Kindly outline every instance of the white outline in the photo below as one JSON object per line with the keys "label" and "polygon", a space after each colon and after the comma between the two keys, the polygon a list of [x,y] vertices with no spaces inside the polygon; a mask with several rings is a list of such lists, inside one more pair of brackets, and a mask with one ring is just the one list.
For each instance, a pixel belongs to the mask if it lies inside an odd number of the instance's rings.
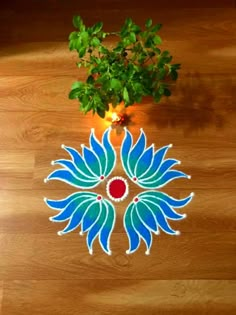
{"label": "white outline", "polygon": [[89,232],[92,228],[99,220],[101,215],[102,209],[101,205],[102,203],[102,198],[101,200],[97,200],[98,203],[99,201],[99,213],[96,219],[92,225],[87,229],[86,230],[82,230],[82,224],[81,227],[81,231],[82,233],[87,232],[86,241],[87,246],[89,251],[89,254],[92,255],[93,253],[93,243],[94,241],[97,237],[100,232],[101,228],[99,229],[93,238],[91,244],[91,246],[88,245],[88,238]]}
{"label": "white outline", "polygon": [[[49,181],[54,180],[58,180],[62,182],[64,182],[70,185],[71,186],[85,190],[86,189],[88,189],[95,188],[98,184],[99,186],[100,180],[101,179],[97,180],[96,179],[96,184],[85,187],[74,184],[69,181],[68,181],[63,178],[59,177],[49,178],[54,173],[58,171],[68,171],[74,178],[73,172],[72,174],[69,170],[61,169],[57,169],[55,170],[49,174],[47,178],[44,179],[44,182],[47,183]],[[87,181],[84,183],[88,183]],[[76,179],[78,180],[77,177]],[[94,181],[95,183],[95,180]]]}
{"label": "white outline", "polygon": [[[52,161],[51,160],[51,165],[58,165],[62,166],[65,170],[67,170],[72,174],[73,174],[74,177],[81,181],[88,182],[93,182],[95,180],[99,180],[99,178],[98,176],[94,177],[96,176],[92,177],[94,178],[86,176],[82,175],[82,174],[78,169],[76,165],[73,161],[64,159],[58,159],[60,160]],[[87,179],[85,179],[81,178],[72,171],[68,166],[64,165],[63,164],[64,161],[72,163],[72,164],[78,172],[79,174],[80,172],[81,176],[87,177]]]}
{"label": "white outline", "polygon": [[[132,202],[131,202],[126,209],[123,219],[123,225],[127,235],[129,243],[129,248],[130,249],[126,250],[126,254],[131,254],[135,252],[139,248],[140,244],[140,237],[139,235],[134,228],[133,223],[131,218],[132,214],[135,204]],[[138,238],[139,241],[137,246],[136,247],[136,248],[131,251],[130,248],[131,250],[131,240],[130,236],[126,227],[125,219],[127,215],[127,211],[129,210],[129,207],[132,207],[130,211],[130,216],[129,214],[130,218],[131,226],[136,234],[137,234]]]}
{"label": "white outline", "polygon": [[83,155],[85,162],[92,173],[95,174],[95,173],[91,168],[88,163],[86,158],[85,157],[85,153],[84,155],[85,150],[89,151],[90,153],[94,154],[94,155],[98,162],[99,166],[99,175],[96,174],[95,176],[99,178],[100,177],[102,173],[102,169],[99,157],[97,155],[93,150],[92,148],[88,147],[83,144],[81,144]]}
{"label": "white outline", "polygon": [[84,176],[88,176],[92,179],[95,175],[97,178],[97,175],[93,173],[91,173],[89,168],[87,166],[82,153],[81,153],[74,148],[67,146],[66,147],[63,143],[61,146],[62,150],[63,149],[70,155],[71,159],[71,162],[72,160],[75,165],[76,165],[73,155],[67,150],[70,150],[75,151],[80,157],[83,162],[84,162],[85,166],[90,174],[91,175],[89,175],[85,173],[79,169],[79,170]]}
{"label": "white outline", "polygon": [[[152,177],[155,177],[158,173],[165,162],[170,161],[170,160],[173,161],[173,164],[168,167],[163,174],[159,175],[159,178],[158,176],[156,180],[155,178],[155,181],[164,175],[169,170],[175,165],[179,165],[182,163],[178,160],[174,159],[167,159],[163,161],[162,162],[159,166],[157,170],[150,176],[146,178],[140,179],[142,182],[151,181],[149,180],[154,178]],[[154,181],[149,182],[151,183]]]}
{"label": "white outline", "polygon": [[[166,197],[172,200],[172,202],[182,202],[187,199],[190,198],[188,202],[185,204],[181,206],[172,206],[175,208],[180,208],[184,207],[188,205],[194,196],[196,194],[193,192],[190,193],[189,196],[186,197],[181,199],[177,199],[171,196],[166,193],[162,192],[164,191],[152,190],[148,190],[146,191],[145,191],[139,194],[138,196],[142,198],[143,195],[151,193],[157,193],[162,194]],[[163,198],[151,195],[153,197],[158,199],[162,199],[163,201]]]}
{"label": "white outline", "polygon": [[184,174],[182,175],[175,176],[171,178],[167,181],[162,184],[163,185],[160,185],[156,184],[152,186],[154,187],[149,187],[146,185],[149,185],[155,182],[155,181],[148,183],[143,183],[143,181],[139,181],[138,183],[141,188],[150,189],[159,189],[163,187],[169,183],[170,181],[181,178],[188,178],[189,180],[189,175],[186,174],[181,171],[175,170],[169,170],[165,173],[156,181],[157,183],[160,182],[160,181],[164,175],[165,175],[169,172],[178,172]]}
{"label": "white outline", "polygon": [[148,169],[140,176],[140,180],[142,180],[144,176],[148,173],[150,169],[153,165],[155,156],[156,156],[157,153],[164,149],[165,149],[164,153],[158,166],[157,170],[155,171],[156,173],[159,169],[164,160],[166,155],[168,151],[173,145],[171,144],[164,146],[159,149],[154,153],[153,158]]}
{"label": "white outline", "polygon": [[[136,176],[133,174],[135,174],[136,166],[140,158],[146,150],[147,149],[146,146],[147,142],[145,132],[144,134],[143,128],[140,128],[140,133],[139,137],[136,142],[135,144],[133,141],[133,137],[131,133],[132,141],[132,146],[130,150],[129,151],[127,160],[127,164],[130,174],[132,174],[132,177]],[[130,166],[130,155],[132,152],[136,147],[142,136],[143,134],[144,136],[144,148],[138,159],[138,161],[136,163],[134,167],[134,172],[131,171]]]}
{"label": "white outline", "polygon": [[[188,197],[181,199],[176,199],[161,191],[153,190],[167,185],[171,181],[180,178],[191,178],[191,176],[177,170],[170,170],[174,165],[182,163],[176,159],[165,159],[166,154],[173,144],[161,147],[157,152],[153,144],[146,148],[147,138],[145,132],[140,127],[140,135],[134,144],[133,136],[128,129],[124,127],[125,133],[120,150],[120,157],[123,169],[132,182],[147,190],[137,195],[138,201],[136,202],[132,201],[128,206],[123,217],[123,223],[129,242],[129,248],[125,253],[131,254],[138,250],[142,239],[146,245],[145,255],[149,255],[153,240],[152,232],[156,235],[160,234],[160,229],[170,235],[180,235],[180,231],[174,231],[170,226],[167,219],[176,220],[183,220],[187,215],[176,212],[173,208],[181,208],[186,206],[192,199],[194,195],[193,191]],[[104,131],[101,142],[98,140],[95,134],[95,129],[91,128],[89,140],[90,147],[81,144],[82,149],[82,153],[71,147],[61,146],[71,156],[71,160],[61,159],[51,162],[52,165],[61,165],[63,169],[57,169],[49,174],[44,180],[45,183],[50,180],[59,180],[69,185],[83,190],[95,188],[102,182],[101,177],[107,178],[115,168],[117,161],[117,154],[110,140],[111,126]],[[90,229],[97,223],[101,216],[102,211],[106,211],[105,219],[92,241],[89,248],[87,240],[86,241],[89,253],[93,255],[93,244],[95,239],[99,237],[99,242],[102,249],[106,254],[111,255],[110,244],[110,238],[116,222],[116,212],[113,204],[102,196],[102,200],[96,200],[100,194],[80,191],[82,192],[76,192],[61,200],[55,200],[44,198],[44,202],[50,208],[60,212],[48,219],[54,222],[59,222],[70,221],[62,231],[58,231],[58,235],[63,235],[71,232],[81,226],[80,234],[82,235],[87,232],[87,239]],[[127,180],[120,176],[115,176],[108,181],[106,187],[106,191],[109,198],[115,202],[119,202],[125,199],[129,193],[129,186]],[[138,202],[144,204],[153,217],[157,227],[156,231],[149,227],[141,217],[137,207]],[[109,185],[116,179],[121,179],[125,184],[125,194],[120,198],[116,198],[111,195],[109,189]],[[91,226],[83,231],[83,221],[88,211],[99,201],[99,212]],[[57,177],[49,179],[55,172],[64,170],[68,171],[74,179],[85,183],[83,184],[95,183],[94,185],[86,187],[78,186],[63,178]],[[145,153],[152,148],[152,156],[150,164],[144,172],[138,177],[137,174],[138,163]],[[85,209],[79,224],[66,232],[64,232],[70,224],[76,210],[88,201],[91,202]],[[53,218],[58,216],[73,202],[78,199],[82,199],[69,218],[61,221],[54,221]],[[89,162],[85,159],[84,154],[85,149],[94,155],[97,159],[100,172],[98,176],[91,170]],[[140,233],[135,226],[133,220],[134,211],[136,211],[137,218],[150,234],[150,245],[148,246],[146,239]],[[144,137],[144,149],[135,163],[130,163],[130,155],[137,147],[141,137]],[[161,212],[168,227],[173,232],[170,233],[163,229],[159,224],[154,212],[150,205],[151,203]],[[131,251],[132,240],[126,228],[127,209],[130,211],[130,227],[137,236],[137,246]],[[101,233],[108,220],[110,214],[114,217],[106,239],[107,243],[103,244],[101,241]],[[162,208],[154,202],[159,200],[168,205],[173,213],[181,217],[175,219],[171,218],[163,212]],[[185,199],[189,199],[184,205],[178,206],[172,206],[166,201],[159,196],[145,194],[151,192],[158,192],[170,198],[170,202],[184,202]],[[127,165],[125,168],[122,152],[127,136],[130,136],[131,143],[127,153]],[[100,158],[92,147],[91,140],[101,147],[104,155],[105,162],[101,163]],[[76,158],[77,153],[83,164],[83,168],[88,171],[88,174],[80,170],[75,163],[73,156],[68,150],[72,151]],[[164,162],[170,160],[175,161],[171,166],[167,168],[163,174],[155,179]],[[171,178],[163,184],[159,186],[157,185],[168,172],[175,172],[182,173]],[[153,164],[156,154],[165,148],[165,150],[156,171]],[[46,202],[66,202],[69,198],[73,198],[62,208],[53,208]],[[108,151],[104,145],[105,139],[109,148],[109,152],[114,156],[114,160],[109,172],[107,173],[109,163]],[[149,171],[154,167],[154,172],[145,178]],[[67,163],[69,162],[69,166],[62,165],[63,161]],[[74,172],[68,167],[71,166],[75,167]],[[134,172],[129,168],[134,164]],[[153,187],[146,187],[152,184],[154,184]],[[136,177],[136,182],[132,179]]]}
{"label": "white outline", "polygon": [[152,199],[151,197],[151,200],[147,198],[147,199],[140,198],[140,200],[147,202],[148,202],[155,205],[160,208],[160,209],[164,216],[171,220],[175,221],[179,221],[187,217],[187,215],[185,214],[179,213],[174,210],[169,204],[162,199],[158,198],[153,198],[159,200],[160,200],[165,203],[170,207],[174,214],[181,216],[178,218],[172,218],[165,214],[164,211],[163,211],[161,206],[155,203]]}
{"label": "white outline", "polygon": [[[83,234],[89,231],[94,225],[98,220],[100,216],[101,210],[101,200],[103,199],[98,200],[96,197],[96,200],[88,207],[86,212],[83,216],[81,223],[81,231]],[[95,220],[92,224],[92,225],[89,226],[89,228],[84,229],[84,224],[85,214],[86,216],[88,212],[95,203],[98,203],[99,207],[99,212]],[[100,196],[99,194],[98,196]]]}
{"label": "white outline", "polygon": [[[126,127],[124,127],[125,133],[125,135],[121,145],[120,151],[120,155],[122,166],[126,174],[129,178],[132,178],[133,176],[131,172],[130,171],[128,163],[129,158],[129,154],[133,146],[133,137],[132,135]],[[122,152],[125,140],[126,140],[127,134],[129,134],[131,138],[131,145],[129,150],[127,154],[127,166],[126,168],[124,164]]]}
{"label": "white outline", "polygon": [[[137,181],[135,181],[138,185],[139,179],[139,177],[137,175],[137,168],[140,161],[144,154],[150,150],[151,148],[152,150],[151,149],[152,153],[152,159],[153,161],[154,151],[154,144],[152,144],[144,150],[142,154],[137,161],[134,168],[134,172],[133,176],[137,178]],[[149,164],[149,166],[148,169],[150,166]]]}
{"label": "white outline", "polygon": [[[90,148],[92,149],[94,153],[97,157],[99,161],[100,167],[100,173],[106,174],[107,165],[108,163],[108,159],[106,150],[103,145],[97,138],[95,134],[95,129],[93,128],[91,128],[91,131],[89,139]],[[94,142],[96,142],[98,146],[101,146],[103,153],[105,157],[105,164],[104,169],[103,171],[103,167],[101,163],[100,158],[95,151],[91,143],[91,139],[93,138]],[[100,176],[102,176],[101,174]]]}
{"label": "white outline", "polygon": [[[81,224],[83,220],[83,218],[88,209],[92,206],[94,202],[90,204],[86,209],[81,219],[79,224],[78,224],[73,228],[65,232],[65,231],[69,226],[73,218],[74,213],[81,204],[77,207],[73,213],[73,214],[70,218],[68,223],[63,230],[57,232],[61,234],[58,235],[62,235],[67,234],[73,231],[78,228]],[[87,202],[85,201],[90,201],[90,199],[89,200],[85,200],[83,203]]]}
{"label": "white outline", "polygon": [[[150,249],[152,245],[153,240],[152,233],[148,227],[147,230],[149,231],[151,240],[150,243],[149,247],[145,238],[144,238],[136,228],[133,222],[133,212],[132,210],[131,217],[131,221],[136,232],[144,242],[146,245],[147,250],[146,250],[145,254],[148,255],[150,254]],[[136,211],[137,216],[139,217],[138,215],[137,208],[136,204],[134,204],[134,207]],[[136,251],[138,249],[137,247]]]}
{"label": "white outline", "polygon": [[[116,220],[116,212],[114,207],[112,203],[108,200],[104,198],[103,200],[107,210],[107,217],[105,222],[107,221],[108,216],[109,212],[109,208],[110,206],[112,213],[113,211],[113,220],[112,225],[110,231],[108,235],[107,242],[107,247],[109,251],[107,252],[104,247],[101,241],[100,240],[100,233],[99,236],[99,241],[101,246],[105,252],[109,255],[113,254],[110,248],[110,242],[111,234],[114,228]],[[105,223],[104,222],[104,224],[101,230],[102,230],[105,225]]]}
{"label": "white outline", "polygon": [[[47,197],[44,197],[44,201],[49,208],[57,211],[61,211],[65,210],[66,207],[73,201],[78,198],[86,197],[86,195],[89,197],[95,196],[96,194],[92,192],[75,192],[63,199],[56,200],[45,198]],[[68,202],[64,208],[54,208],[49,205],[48,205],[47,201],[52,202],[50,201],[55,202],[63,202],[75,195],[79,195],[75,198],[74,198],[69,202]]]}
{"label": "white outline", "polygon": [[[71,215],[70,214],[69,218],[62,220],[55,220],[54,218],[58,216],[67,209],[64,209],[58,214],[54,216],[50,217],[49,218],[50,221],[53,222],[57,222],[55,223],[60,222],[60,223],[62,222],[69,221],[67,222],[71,221],[72,217],[74,214],[78,209],[78,208],[86,202],[91,200],[94,198],[91,198],[84,200],[78,205],[76,207],[73,211]],[[72,200],[74,201],[78,199],[77,197],[76,199]],[[71,201],[68,205],[69,205],[73,202]],[[67,224],[68,226],[68,223]]]}
{"label": "white outline", "polygon": [[158,224],[155,216],[153,212],[149,207],[144,201],[140,199],[137,203],[138,204],[140,202],[144,204],[148,209],[151,213],[153,217],[156,224],[156,230],[154,230],[148,226],[147,225],[140,216],[138,209],[137,208],[137,212],[138,214],[140,219],[146,227],[147,228],[156,235],[159,235],[160,233],[158,228]]}
{"label": "white outline", "polygon": [[[109,198],[114,201],[116,202],[120,202],[122,201],[128,196],[129,192],[129,186],[127,180],[120,176],[114,176],[116,177],[112,177],[107,183],[106,188],[106,192]],[[124,182],[125,186],[125,190],[124,195],[120,198],[116,198],[111,195],[109,189],[109,187],[114,180],[120,180]]]}
{"label": "white outline", "polygon": [[[114,161],[110,171],[106,174],[103,175],[107,178],[110,175],[114,169],[116,165],[117,160],[117,156],[116,151],[113,146],[110,140],[110,135],[112,128],[110,127],[103,133],[102,140],[102,144],[105,149],[106,149],[105,145],[104,144],[104,138],[107,131],[107,140],[111,148],[112,153],[113,151],[114,157]],[[105,151],[107,155],[107,160],[106,171],[107,173],[108,163],[108,150],[105,150]]]}
{"label": "white outline", "polygon": [[[167,231],[163,229],[161,225],[158,222],[158,228],[159,226],[161,230],[165,233],[171,235],[179,235],[177,234],[176,234],[178,231],[173,230],[170,226],[166,218],[168,218],[163,212],[161,207],[153,202],[149,200],[143,199],[145,202],[148,202],[155,205],[158,209],[159,207],[159,209],[163,216],[166,222],[167,227],[172,231],[175,232],[173,233],[167,232]],[[183,219],[182,217],[181,219]],[[176,219],[175,221],[177,221]]]}

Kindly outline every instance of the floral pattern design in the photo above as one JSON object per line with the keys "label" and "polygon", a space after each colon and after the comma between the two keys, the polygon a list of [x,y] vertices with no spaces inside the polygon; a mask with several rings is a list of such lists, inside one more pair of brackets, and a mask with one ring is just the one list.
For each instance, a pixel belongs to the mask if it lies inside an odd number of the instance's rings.
{"label": "floral pattern design", "polygon": [[[139,246],[142,239],[146,245],[146,254],[149,254],[152,243],[152,233],[159,234],[160,230],[171,235],[178,235],[180,231],[174,231],[170,226],[167,220],[181,220],[187,215],[178,213],[173,208],[181,208],[187,205],[193,197],[193,193],[184,199],[178,200],[158,190],[172,180],[179,178],[191,178],[183,172],[171,169],[175,165],[181,164],[178,160],[164,158],[171,145],[165,146],[155,152],[154,145],[146,147],[146,136],[142,129],[138,140],[133,145],[133,138],[130,132],[125,128],[125,135],[120,152],[123,168],[128,178],[134,183],[146,190],[133,198],[132,202],[128,205],[124,217],[124,226],[129,242],[129,249],[125,252],[129,254],[135,252]],[[87,246],[90,254],[93,254],[93,242],[97,237],[104,252],[111,256],[110,239],[115,223],[116,216],[114,206],[109,200],[98,194],[88,191],[79,191],[61,200],[44,199],[45,203],[58,213],[49,219],[54,222],[62,222],[67,221],[67,226],[57,234],[61,235],[71,232],[80,226],[80,234],[82,235],[87,232]],[[52,180],[62,181],[79,189],[86,190],[94,188],[102,182],[107,180],[116,165],[116,153],[110,141],[111,127],[104,132],[101,143],[96,137],[92,128],[89,140],[89,147],[82,145],[82,154],[73,148],[62,145],[62,149],[66,149],[72,160],[63,159],[52,161],[52,165],[58,165],[62,167],[53,171],[45,180],[45,182]],[[108,180],[106,191],[109,198],[116,202],[122,201],[128,194],[128,181],[122,177],[114,177]]]}

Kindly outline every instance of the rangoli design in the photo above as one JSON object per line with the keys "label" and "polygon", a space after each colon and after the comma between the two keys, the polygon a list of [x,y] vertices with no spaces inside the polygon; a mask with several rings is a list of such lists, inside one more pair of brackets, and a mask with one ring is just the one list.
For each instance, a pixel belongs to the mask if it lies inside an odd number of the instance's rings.
{"label": "rangoli design", "polygon": [[[59,180],[82,190],[88,190],[98,186],[101,182],[106,181],[106,192],[109,200],[101,195],[88,191],[80,191],[72,194],[65,199],[59,200],[44,199],[47,205],[59,213],[49,219],[54,222],[61,222],[68,221],[66,227],[57,234],[62,235],[70,232],[81,226],[80,236],[87,232],[87,243],[89,254],[93,254],[93,242],[97,237],[104,252],[111,256],[110,243],[110,238],[114,227],[116,216],[114,205],[110,200],[117,202],[124,200],[129,194],[128,180],[120,176],[108,179],[116,165],[116,152],[111,144],[110,137],[111,127],[104,132],[101,143],[96,137],[92,128],[88,147],[82,144],[82,154],[70,147],[63,145],[61,146],[70,154],[71,160],[61,159],[56,161],[52,161],[52,165],[59,165],[63,168],[53,171],[44,181]],[[163,147],[156,151],[153,144],[147,148],[145,132],[141,129],[139,139],[133,145],[133,138],[130,132],[125,128],[125,135],[121,146],[120,155],[123,168],[129,180],[145,190],[145,191],[133,197],[125,212],[123,223],[129,242],[129,248],[125,253],[130,254],[137,250],[142,239],[146,245],[146,254],[149,254],[152,243],[152,233],[158,235],[162,231],[171,235],[180,235],[179,231],[172,230],[167,220],[180,220],[185,218],[186,214],[177,213],[174,208],[182,208],[190,202],[194,194],[192,193],[186,198],[178,200],[158,190],[172,180],[180,178],[192,178],[183,172],[171,169],[175,165],[179,165],[180,161],[173,159],[165,159],[166,154],[171,145]]]}

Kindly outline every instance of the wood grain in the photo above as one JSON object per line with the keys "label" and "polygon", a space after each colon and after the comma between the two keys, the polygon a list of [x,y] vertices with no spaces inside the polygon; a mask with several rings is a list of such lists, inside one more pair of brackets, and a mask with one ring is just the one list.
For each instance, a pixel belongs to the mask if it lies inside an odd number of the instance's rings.
{"label": "wood grain", "polygon": [[100,279],[236,279],[236,273],[235,267],[236,261],[235,248],[236,232],[220,232],[208,233],[204,232],[184,233],[180,236],[172,237],[163,234],[153,240],[151,255],[145,256],[145,245],[141,244],[140,249],[133,255],[126,255],[125,251],[128,249],[128,239],[124,233],[116,233],[112,235],[111,244],[112,256],[106,256],[99,247],[98,242],[94,243],[94,254],[89,256],[85,236],[81,237],[77,232],[59,238],[57,234],[25,234],[1,234],[0,244],[1,248],[0,278],[6,280],[33,280],[45,280]]}
{"label": "wood grain", "polygon": [[[0,190],[0,233],[8,234],[15,234],[19,233],[26,234],[43,234],[52,233],[54,236],[58,230],[62,229],[65,224],[53,224],[49,221],[49,217],[54,215],[54,212],[45,205],[43,201],[43,197],[47,197],[53,199],[62,199],[76,191],[72,189],[63,190],[55,189],[50,191],[44,187],[44,189],[30,190],[21,189],[13,190]],[[221,189],[207,188],[209,189],[194,189],[195,197],[192,202],[187,208],[180,211],[187,214],[187,219],[179,222],[173,222],[172,226],[184,233],[200,232],[209,234],[219,232],[225,233],[230,232],[236,232],[236,215],[235,211],[236,197],[236,189],[223,188]],[[130,197],[120,204],[116,204],[117,218],[114,233],[124,233],[122,217],[127,206],[132,198],[142,190],[135,187],[131,187],[130,192]],[[188,189],[173,189],[167,188],[163,190],[175,198],[184,198],[192,191],[187,187]],[[95,190],[105,196],[105,187]]]}
{"label": "wood grain", "polygon": [[[130,8],[128,9],[138,8],[147,9],[148,6],[154,9],[165,8],[224,8],[235,7],[235,0],[208,0],[195,2],[191,2],[187,0],[178,0],[176,3],[176,0],[169,0],[168,3],[164,1],[162,2],[157,2],[153,0],[149,0],[145,2],[138,2],[134,0],[129,0],[128,2],[125,0],[90,0],[89,4],[92,8],[96,10],[100,9],[104,10],[119,9]],[[29,9],[38,9],[36,10],[45,9],[64,9],[68,8],[73,9],[77,8],[82,9],[87,9],[89,5],[85,2],[79,2],[76,0],[63,1],[59,2],[55,0],[48,0],[43,2],[39,0],[31,0],[30,2],[27,0],[13,0],[10,2],[3,2],[1,5],[2,8],[13,9],[17,8],[19,12]]]}
{"label": "wood grain", "polygon": [[[235,0],[177,1],[121,1],[115,0],[65,1],[13,0],[1,2],[0,17],[0,314],[6,315],[69,314],[98,315],[113,314],[144,315],[148,314],[167,315],[236,315],[236,209],[236,112],[235,108],[236,90],[236,21]],[[192,176],[191,180],[180,180],[170,183],[162,190],[177,198],[182,198],[195,191],[195,199],[182,211],[188,215],[185,220],[172,223],[173,228],[180,230],[182,235],[175,237],[162,234],[154,237],[151,255],[146,257],[144,243],[136,254],[125,255],[128,244],[122,221],[125,210],[131,199],[143,190],[129,182],[130,194],[122,203],[116,204],[117,219],[111,242],[112,256],[105,255],[96,241],[93,256],[89,255],[84,237],[79,236],[78,230],[61,238],[55,233],[65,225],[50,222],[48,218],[55,213],[42,202],[44,197],[55,199],[63,198],[77,190],[64,184],[53,181],[46,184],[42,181],[54,168],[49,162],[68,155],[61,148],[62,143],[80,149],[80,143],[87,145],[90,129],[95,128],[98,139],[111,122],[91,115],[84,116],[78,110],[78,102],[68,100],[68,94],[71,84],[77,79],[84,80],[86,72],[76,69],[77,54],[68,51],[68,33],[74,29],[71,22],[73,14],[80,14],[89,25],[103,19],[106,31],[117,29],[127,16],[131,16],[137,23],[143,24],[147,17],[164,24],[160,34],[163,39],[163,49],[169,49],[174,56],[174,61],[182,63],[179,80],[172,90],[172,96],[155,105],[149,98],[144,98],[142,104],[128,108],[126,112],[130,119],[128,128],[137,140],[141,126],[146,131],[148,144],[154,143],[156,148],[170,143],[174,145],[167,156],[178,159],[183,163],[178,168]],[[111,140],[118,154],[124,134],[122,128],[113,128]],[[117,166],[111,176],[125,176],[118,156]],[[106,196],[105,182],[93,190]],[[114,47],[115,41],[113,37],[107,44]]]}
{"label": "wood grain", "polygon": [[16,151],[14,150],[6,151],[1,150],[0,153],[0,189],[12,189],[23,188],[28,189],[32,188],[33,177],[34,167],[34,159],[35,159],[33,151],[25,150]]}
{"label": "wood grain", "polygon": [[[33,42],[67,41],[69,33],[73,30],[72,19],[73,15],[77,14],[82,16],[86,24],[92,24],[101,19],[104,23],[104,28],[108,31],[120,30],[120,25],[124,23],[125,18],[131,16],[136,23],[143,25],[148,17],[152,17],[154,23],[161,23],[164,25],[160,33],[166,41],[172,40],[179,41],[186,47],[190,44],[197,43],[196,40],[201,40],[201,45],[197,44],[201,50],[202,40],[206,40],[212,42],[209,46],[213,48],[215,40],[223,47],[221,40],[235,39],[235,29],[236,27],[234,22],[236,14],[235,10],[231,8],[170,8],[172,7],[154,9],[146,3],[145,8],[129,8],[123,7],[119,9],[114,9],[110,8],[106,10],[99,8],[92,14],[90,8],[82,9],[79,3],[72,8],[59,10],[51,9],[33,10],[29,8],[25,9],[19,14],[18,9],[8,10],[2,10],[0,15],[2,23],[0,29],[0,42],[9,43],[15,42],[15,43],[32,41]],[[228,42],[228,47],[236,44]],[[189,43],[185,39],[192,39]],[[22,27],[17,27],[20,23]],[[181,55],[183,60],[183,50]]]}
{"label": "wood grain", "polygon": [[[13,75],[16,76],[35,76],[62,75],[78,77],[80,71],[76,68],[77,56],[76,52],[68,52],[68,43],[64,37],[64,42],[57,41],[52,44],[52,41],[22,43],[11,45],[5,44],[1,50],[1,55],[0,64],[1,70],[0,75],[5,76]],[[182,64],[182,74],[195,74],[196,72],[200,74],[234,74],[233,65],[235,59],[236,35],[236,29],[233,34],[229,35],[231,39],[225,39],[228,35],[223,33],[222,38],[214,37],[210,35],[210,39],[204,38],[195,38],[194,33],[189,36],[195,39],[185,38],[185,40],[179,39],[163,39],[163,45],[174,57],[173,62]],[[113,47],[114,39],[107,42],[108,46]],[[15,54],[16,49],[19,50],[19,54]],[[231,18],[236,19],[236,14]],[[170,35],[174,36],[170,30]],[[164,33],[162,38],[166,38]],[[84,70],[80,75],[84,75]],[[186,24],[185,28],[189,28]],[[189,14],[195,14],[193,12]],[[32,68],[32,62],[34,65]]]}
{"label": "wood grain", "polygon": [[[227,110],[234,109],[236,105],[232,102],[236,97],[236,74],[229,75],[215,74],[203,76],[196,72],[192,74],[185,74],[181,73],[179,81],[172,88],[172,98],[163,98],[159,104],[160,110],[158,112],[159,120],[158,124],[166,125],[166,119],[172,114],[173,119],[180,110],[184,116],[185,123],[191,123],[191,117],[199,116],[199,120],[204,124],[209,120],[219,125],[223,119],[221,111],[227,116]],[[9,111],[19,111],[23,112],[36,111],[46,111],[73,112],[76,116],[78,113],[78,102],[69,100],[68,95],[72,83],[78,79],[83,80],[86,78],[77,71],[73,71],[74,75],[69,76],[32,76],[28,75],[24,76],[0,76],[0,111],[8,112]],[[150,105],[149,98],[143,98],[143,104]],[[12,85],[14,85],[14,93],[12,93]]]}
{"label": "wood grain", "polygon": [[185,315],[191,314],[212,315],[221,314],[234,315],[236,304],[234,297],[234,293],[236,289],[236,281],[200,280],[158,280],[142,280],[132,281],[120,280],[114,281],[110,280],[62,281],[7,281],[4,288],[8,296],[4,299],[3,312],[10,315],[18,315],[22,314],[21,310],[24,309],[24,315],[33,314],[37,315],[46,314],[75,315],[75,307],[78,312],[90,315],[99,314],[124,314],[124,309],[126,314],[130,315],[135,314],[139,315],[144,314],[176,314],[176,312]]}
{"label": "wood grain", "polygon": [[0,314],[2,314],[2,309],[3,295],[3,281],[0,281]]}

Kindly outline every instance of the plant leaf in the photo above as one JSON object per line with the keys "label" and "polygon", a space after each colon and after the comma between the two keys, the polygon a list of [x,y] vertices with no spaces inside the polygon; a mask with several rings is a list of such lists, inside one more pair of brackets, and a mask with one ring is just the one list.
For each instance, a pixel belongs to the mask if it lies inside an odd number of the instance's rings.
{"label": "plant leaf", "polygon": [[157,32],[161,29],[162,25],[163,24],[155,24],[157,25],[153,25],[151,29],[152,32]]}
{"label": "plant leaf", "polygon": [[105,116],[105,110],[101,109],[98,107],[97,110],[98,115],[102,118],[106,117]]}
{"label": "plant leaf", "polygon": [[158,45],[162,43],[162,41],[160,37],[161,36],[156,35],[153,37],[153,41],[155,45]]}
{"label": "plant leaf", "polygon": [[79,56],[80,58],[84,57],[84,56],[86,52],[86,47],[81,47],[79,50]]}
{"label": "plant leaf", "polygon": [[71,90],[69,94],[69,99],[74,99],[78,98],[79,92],[80,92],[80,88],[76,88],[72,90]]}
{"label": "plant leaf", "polygon": [[146,28],[147,28],[151,27],[152,23],[152,19],[151,18],[147,19],[147,20],[145,24]]}
{"label": "plant leaf", "polygon": [[113,78],[111,80],[110,87],[115,90],[117,90],[115,91],[121,90],[122,86],[121,82],[117,79]]}
{"label": "plant leaf", "polygon": [[94,47],[95,47],[99,46],[100,42],[100,41],[97,37],[93,37],[91,41],[91,45]]}
{"label": "plant leaf", "polygon": [[79,81],[77,81],[73,83],[71,89],[73,90],[79,88],[81,88],[83,85],[83,83]]}
{"label": "plant leaf", "polygon": [[72,40],[77,38],[78,36],[78,32],[74,31],[72,32],[71,32],[69,36],[69,40]]}
{"label": "plant leaf", "polygon": [[82,24],[83,24],[83,22],[80,16],[74,16],[73,19],[73,23],[74,27],[80,29]]}
{"label": "plant leaf", "polygon": [[177,72],[175,69],[171,69],[170,76],[172,79],[172,80],[176,81],[178,77],[178,73]]}
{"label": "plant leaf", "polygon": [[103,27],[103,23],[101,22],[99,22],[95,24],[92,28],[93,33],[95,34],[99,32],[102,28]]}
{"label": "plant leaf", "polygon": [[126,104],[130,103],[129,102],[129,95],[128,91],[126,87],[124,87],[123,93],[123,97]]}
{"label": "plant leaf", "polygon": [[129,36],[129,41],[130,39],[131,43],[135,43],[136,41],[136,36],[134,32],[131,32]]}
{"label": "plant leaf", "polygon": [[170,96],[171,95],[171,91],[169,89],[165,88],[164,91],[164,95],[166,96]]}

